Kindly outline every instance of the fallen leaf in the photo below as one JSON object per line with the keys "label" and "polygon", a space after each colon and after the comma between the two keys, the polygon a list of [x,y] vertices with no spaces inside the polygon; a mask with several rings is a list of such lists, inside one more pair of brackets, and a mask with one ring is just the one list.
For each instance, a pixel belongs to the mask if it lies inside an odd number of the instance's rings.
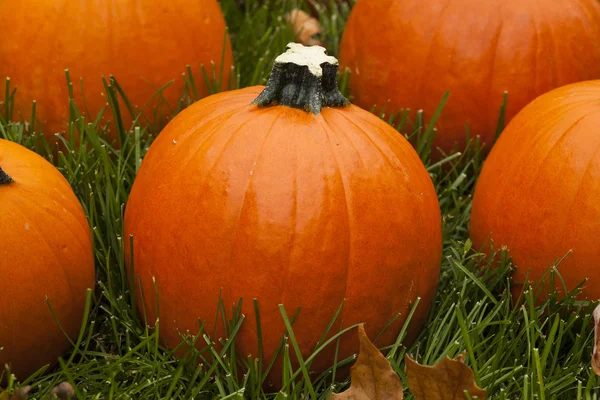
{"label": "fallen leaf", "polygon": [[593,370],[596,375],[600,375],[600,356],[599,352],[600,344],[600,332],[599,334],[600,326],[600,303],[594,310],[593,314],[594,324],[594,344],[591,364]]}
{"label": "fallen leaf", "polygon": [[60,384],[53,388],[50,394],[57,398],[61,400],[67,400],[75,397],[75,393],[73,388],[72,385],[67,382],[61,382]]}
{"label": "fallen leaf", "polygon": [[28,392],[31,390],[31,386],[24,386],[26,387],[19,388],[13,391],[12,395],[8,394],[8,392],[4,391],[0,393],[0,400],[26,400]]}
{"label": "fallen leaf", "polygon": [[339,394],[332,394],[330,400],[403,400],[403,389],[400,378],[392,368],[390,363],[376,347],[372,343],[367,336],[363,324],[358,326],[358,332],[360,347],[359,355],[355,363],[351,369],[351,384],[350,388]]}
{"label": "fallen leaf", "polygon": [[480,400],[486,399],[486,391],[478,387],[475,381],[474,373],[464,362],[465,352],[454,360],[447,357],[433,366],[424,366],[420,364],[407,355],[405,356],[406,370],[409,387],[413,393],[416,400],[438,400],[467,399],[463,392],[467,391],[472,398],[476,396]]}
{"label": "fallen leaf", "polygon": [[320,38],[323,32],[323,28],[317,19],[311,16],[305,12],[299,9],[293,9],[286,16],[286,20],[292,27],[297,40],[304,45],[310,46],[315,45],[324,45]]}

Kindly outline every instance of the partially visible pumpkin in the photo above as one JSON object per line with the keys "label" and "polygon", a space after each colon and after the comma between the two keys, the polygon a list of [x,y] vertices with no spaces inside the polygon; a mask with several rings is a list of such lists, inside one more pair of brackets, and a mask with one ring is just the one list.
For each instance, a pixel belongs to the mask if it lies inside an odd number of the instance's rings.
{"label": "partially visible pumpkin", "polygon": [[18,379],[23,380],[46,364],[54,365],[59,357],[71,347],[69,341],[57,323],[48,305],[48,300],[59,323],[72,340],[76,340],[83,318],[87,289],[94,287],[95,275],[91,233],[82,207],[66,179],[45,159],[16,143],[0,139],[0,280],[0,367],[8,363]]}
{"label": "partially visible pumpkin", "polygon": [[[594,301],[600,299],[600,247],[597,242],[600,235],[600,81],[589,81],[561,87],[541,96],[523,109],[505,129],[485,162],[475,190],[470,227],[470,235],[476,247],[488,251],[492,240],[496,249],[506,246],[516,265],[513,294],[518,295],[530,269],[529,281],[535,282],[555,262],[572,250],[571,254],[557,267],[570,291],[586,278],[590,278],[583,290],[582,296]],[[561,282],[556,287],[564,294]]]}
{"label": "partially visible pumpkin", "polygon": [[[15,111],[28,122],[30,117],[32,100],[37,100],[37,115],[47,137],[65,130],[69,115],[68,90],[64,70],[69,68],[75,98],[80,111],[90,111],[88,116],[92,121],[108,102],[101,78],[113,74],[133,105],[138,107],[136,113],[150,100],[160,87],[172,80],[176,81],[162,93],[171,107],[176,107],[184,91],[184,81],[181,75],[188,64],[192,67],[200,96],[208,95],[200,68],[202,63],[212,77],[211,61],[215,62],[218,78],[222,67],[224,72],[222,79],[224,89],[229,78],[232,56],[223,16],[217,0],[77,0],[2,0],[0,4],[0,26],[5,27],[0,42],[0,77],[11,77],[11,87],[17,87]],[[170,115],[169,109],[164,105],[157,110],[153,110],[159,103],[156,97],[148,107],[145,116],[151,122],[165,114]],[[122,101],[121,110],[127,130],[133,120]],[[79,78],[83,78],[85,104],[83,104]],[[115,119],[107,110],[104,123]],[[220,64],[224,50],[224,65]]]}
{"label": "partially visible pumpkin", "polygon": [[461,152],[466,146],[466,123],[470,126],[471,138],[479,135],[489,150],[494,139],[504,92],[508,91],[506,122],[510,121],[520,109],[539,95],[559,86],[579,81],[600,78],[600,3],[596,0],[533,1],[525,0],[360,0],[353,9],[343,35],[340,52],[340,66],[351,70],[350,90],[356,104],[367,109],[377,105],[378,110],[387,105],[387,112],[410,108],[414,119],[416,110],[423,109],[427,122],[438,106],[445,92],[450,90],[450,96],[437,125],[438,132],[434,141],[433,158],[440,158],[442,154],[435,147],[449,154],[455,147]]}
{"label": "partially visible pumpkin", "polygon": [[[337,59],[324,55],[324,48],[289,44],[289,51],[278,57],[266,87],[253,87],[217,94],[195,103],[170,122],[149,149],[134,183],[125,213],[125,235],[133,235],[134,274],[140,278],[149,323],[154,323],[160,308],[160,333],[169,348],[180,344],[179,332],[197,334],[200,320],[209,334],[215,330],[214,342],[225,335],[221,322],[214,326],[220,290],[226,309],[243,297],[242,313],[247,316],[236,339],[242,355],[260,356],[252,300],[259,299],[264,365],[273,357],[285,329],[277,304],[283,304],[290,315],[302,307],[293,328],[303,355],[309,356],[344,298],[345,306],[332,331],[363,321],[373,338],[400,312],[399,316],[378,340],[377,345],[393,344],[416,298],[421,300],[411,323],[406,344],[415,337],[427,316],[436,291],[441,261],[441,222],[439,205],[431,179],[414,149],[400,134],[379,118],[347,102],[336,88]],[[310,370],[319,373],[333,364],[334,344],[319,355]],[[356,332],[342,336],[339,360],[355,353]],[[276,386],[280,384],[281,362],[276,363],[269,378]]]}

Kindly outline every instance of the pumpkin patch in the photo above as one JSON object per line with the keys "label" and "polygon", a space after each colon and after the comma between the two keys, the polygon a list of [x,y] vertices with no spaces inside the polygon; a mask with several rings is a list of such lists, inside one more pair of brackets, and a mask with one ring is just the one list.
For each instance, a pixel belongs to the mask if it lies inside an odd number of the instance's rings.
{"label": "pumpkin patch", "polygon": [[10,76],[0,94],[0,400],[52,399],[247,399],[268,400],[512,399],[584,400],[597,398],[600,379],[600,285],[598,244],[600,169],[597,160],[600,93],[599,4],[594,0],[533,1],[416,0],[104,0],[0,0],[0,75]]}

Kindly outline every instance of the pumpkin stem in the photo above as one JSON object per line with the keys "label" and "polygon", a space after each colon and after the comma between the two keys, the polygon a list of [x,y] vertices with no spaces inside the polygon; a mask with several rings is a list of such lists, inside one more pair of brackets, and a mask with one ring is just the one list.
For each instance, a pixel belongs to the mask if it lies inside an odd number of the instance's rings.
{"label": "pumpkin stem", "polygon": [[13,179],[0,168],[0,185],[5,185],[14,182]]}
{"label": "pumpkin stem", "polygon": [[335,57],[326,55],[326,49],[320,46],[310,46],[306,47],[297,43],[288,43],[286,52],[276,58],[269,78],[265,88],[252,103],[260,107],[272,105],[281,105],[304,110],[318,115],[323,107],[342,107],[349,106],[350,102],[342,95],[337,86],[336,76],[338,71],[338,61]]}

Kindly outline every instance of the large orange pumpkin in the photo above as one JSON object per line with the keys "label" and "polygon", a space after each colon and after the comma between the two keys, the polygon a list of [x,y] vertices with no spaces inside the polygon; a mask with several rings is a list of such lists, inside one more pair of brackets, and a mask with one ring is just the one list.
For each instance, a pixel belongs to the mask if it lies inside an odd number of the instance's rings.
{"label": "large orange pumpkin", "polygon": [[[214,61],[219,74],[225,35],[225,24],[218,2],[214,0],[76,0],[2,0],[0,4],[0,26],[11,28],[3,31],[0,43],[0,77],[11,77],[11,87],[17,87],[15,109],[27,122],[30,117],[32,101],[37,100],[37,115],[47,136],[65,130],[69,116],[68,91],[64,69],[69,68],[75,98],[81,111],[89,110],[91,120],[108,102],[101,78],[114,75],[133,105],[141,109],[162,86],[171,80],[176,81],[162,93],[171,107],[176,107],[184,89],[184,82],[181,76],[188,63],[196,74],[196,81],[201,97],[207,94],[200,68],[202,63],[212,75],[210,62]],[[232,54],[227,38],[223,82],[227,82],[232,62]],[[122,102],[122,112],[127,129],[133,120]],[[145,115],[152,123],[155,118],[153,107],[159,103],[157,97]],[[83,78],[85,103],[82,102],[79,78]],[[157,112],[169,115],[169,110],[163,105]],[[105,123],[114,119],[108,110],[105,114]]]}
{"label": "large orange pumpkin", "polygon": [[[600,299],[600,247],[597,242],[600,235],[600,93],[600,81],[589,81],[561,87],[539,97],[519,113],[507,127],[485,161],[474,195],[470,229],[471,238],[477,247],[487,250],[493,239],[495,248],[506,246],[516,265],[514,295],[518,294],[529,269],[531,282],[538,280],[547,269],[571,250],[574,251],[557,267],[570,291],[585,279],[590,278],[581,295],[592,300]],[[562,284],[557,287],[562,291]]]}
{"label": "large orange pumpkin", "polygon": [[0,138],[0,276],[2,281],[0,294],[0,367],[8,363],[18,379],[23,380],[46,364],[54,365],[58,358],[71,347],[69,341],[57,323],[47,304],[48,299],[59,323],[72,340],[76,340],[83,318],[87,288],[94,288],[95,278],[91,234],[83,209],[65,178],[46,159],[15,143]]}
{"label": "large orange pumpkin", "polygon": [[[375,337],[397,313],[402,313],[376,344],[387,345],[394,341],[416,297],[422,297],[410,329],[411,339],[423,324],[436,291],[441,259],[441,222],[438,202],[431,179],[413,148],[398,132],[370,113],[348,103],[336,88],[337,59],[325,55],[323,48],[290,44],[288,51],[278,58],[266,87],[254,87],[213,95],[190,106],[166,126],[146,155],[132,189],[125,213],[125,233],[133,236],[135,275],[140,277],[150,322],[157,318],[154,278],[160,305],[160,334],[171,349],[181,341],[177,331],[197,333],[199,318],[209,333],[213,330],[220,289],[226,308],[243,297],[246,319],[237,337],[242,354],[258,356],[257,331],[251,299],[259,300],[265,361],[271,359],[285,330],[278,306],[282,302],[290,314],[302,307],[294,328],[303,356],[310,354],[343,300],[347,302],[335,328],[365,321],[370,336]],[[333,345],[313,365],[312,371],[322,371],[333,363]],[[356,341],[351,333],[341,341],[340,358],[356,352]],[[224,335],[220,323],[214,340]],[[279,376],[279,362],[271,377]]]}
{"label": "large orange pumpkin", "polygon": [[[478,134],[489,149],[494,139],[504,91],[508,91],[506,122],[510,121],[519,110],[536,97],[556,87],[583,80],[600,78],[600,5],[597,0],[532,1],[524,0],[360,0],[352,11],[343,36],[340,51],[340,66],[351,70],[350,87],[356,104],[368,110],[376,104],[380,110],[389,100],[388,111],[411,108],[413,119],[417,110],[423,109],[427,120],[431,117],[446,91],[450,90],[450,96],[437,125],[439,131],[433,144],[448,154],[455,146],[461,152],[466,146],[466,123],[470,126],[471,138]],[[443,154],[434,148],[433,157],[438,158]]]}

